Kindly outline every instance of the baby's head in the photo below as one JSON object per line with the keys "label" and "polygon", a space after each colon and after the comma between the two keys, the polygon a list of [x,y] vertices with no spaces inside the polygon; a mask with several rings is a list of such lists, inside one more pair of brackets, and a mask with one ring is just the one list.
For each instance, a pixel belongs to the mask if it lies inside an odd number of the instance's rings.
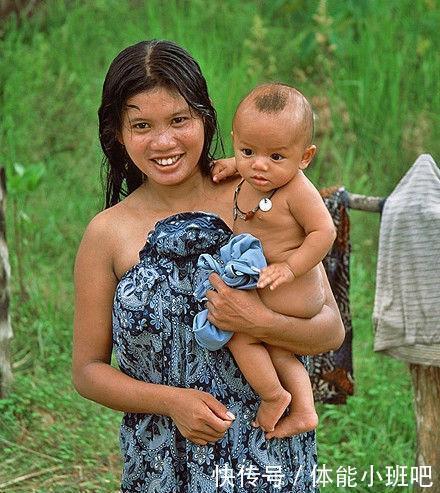
{"label": "baby's head", "polygon": [[313,113],[310,105],[306,98],[297,90],[284,84],[276,83],[269,83],[257,87],[241,101],[234,116],[232,133],[234,150],[238,170],[242,177],[255,188],[262,191],[268,191],[282,186],[289,182],[299,171],[305,169],[314,157],[316,150],[316,146],[312,144],[313,132]]}

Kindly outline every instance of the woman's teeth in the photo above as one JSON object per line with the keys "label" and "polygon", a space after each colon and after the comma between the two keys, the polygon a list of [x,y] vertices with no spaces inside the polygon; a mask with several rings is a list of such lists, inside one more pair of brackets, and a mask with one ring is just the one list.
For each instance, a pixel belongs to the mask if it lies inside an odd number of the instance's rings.
{"label": "woman's teeth", "polygon": [[164,166],[168,166],[174,164],[180,157],[180,155],[176,156],[164,159],[155,159],[154,161],[158,163],[159,165]]}

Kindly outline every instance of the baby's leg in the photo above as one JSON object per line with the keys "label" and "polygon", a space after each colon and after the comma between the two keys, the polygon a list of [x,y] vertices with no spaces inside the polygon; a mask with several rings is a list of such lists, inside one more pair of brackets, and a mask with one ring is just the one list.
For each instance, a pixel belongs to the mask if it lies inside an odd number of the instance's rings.
{"label": "baby's leg", "polygon": [[290,422],[289,429],[293,430],[293,434],[297,434],[312,430],[316,428],[318,423],[318,417],[315,410],[311,383],[307,371],[299,360],[289,352],[281,348],[270,346],[266,346],[269,353],[280,380],[282,384],[292,396],[292,400],[290,404],[290,412],[288,417],[284,418]]}
{"label": "baby's leg", "polygon": [[241,334],[235,334],[227,344],[232,353],[237,364],[248,382],[261,398],[261,403],[257,415],[259,426],[265,431],[272,431],[279,419],[289,404],[291,399],[290,394],[282,386],[276,372],[270,356],[265,346],[257,339],[247,335]]}

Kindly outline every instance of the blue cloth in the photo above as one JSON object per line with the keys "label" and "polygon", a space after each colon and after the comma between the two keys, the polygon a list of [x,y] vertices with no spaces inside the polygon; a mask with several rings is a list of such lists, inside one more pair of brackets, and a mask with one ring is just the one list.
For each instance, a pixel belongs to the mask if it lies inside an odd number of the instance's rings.
{"label": "blue cloth", "polygon": [[[196,279],[196,288],[194,294],[198,301],[204,301],[207,291],[213,288],[208,277],[215,271],[229,287],[243,289],[252,289],[256,288],[260,270],[267,266],[260,240],[247,233],[232,237],[228,243],[220,248],[219,255],[213,255],[205,253],[200,256],[197,264],[199,269],[198,275]],[[208,310],[206,309],[195,316],[193,326],[196,341],[203,347],[212,351],[220,349],[232,338],[233,333],[219,329],[207,320]]]}
{"label": "blue cloth", "polygon": [[[194,316],[204,307],[194,299],[198,258],[201,253],[218,254],[220,248],[228,242],[232,233],[225,223],[215,215],[198,212],[190,212],[171,216],[157,223],[140,254],[140,261],[122,276],[116,287],[113,305],[113,348],[120,370],[129,376],[143,382],[204,391],[223,403],[236,417],[231,426],[220,440],[202,447],[184,438],[170,416],[144,413],[124,413],[120,430],[120,442],[123,459],[121,493],[248,493],[316,493],[318,489],[313,480],[316,463],[316,444],[314,431],[283,439],[266,440],[262,429],[251,427],[261,399],[248,384],[227,348],[212,352],[201,347],[195,340],[192,328]],[[282,483],[280,488],[266,477],[274,467],[281,471]],[[246,472],[252,466],[257,479],[254,486],[246,476]],[[224,482],[224,474],[234,473],[232,480]],[[308,359],[300,357],[307,369]],[[244,468],[243,484],[239,473]]]}

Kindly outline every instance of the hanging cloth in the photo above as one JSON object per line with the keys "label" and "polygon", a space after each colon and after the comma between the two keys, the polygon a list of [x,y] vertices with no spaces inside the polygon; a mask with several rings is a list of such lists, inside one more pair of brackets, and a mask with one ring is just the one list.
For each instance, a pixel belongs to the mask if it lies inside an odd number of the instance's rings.
{"label": "hanging cloth", "polygon": [[348,195],[344,187],[335,187],[319,191],[332,217],[337,233],[336,239],[331,250],[324,259],[323,263],[345,327],[345,339],[340,349],[311,357],[311,377],[315,400],[323,403],[342,404],[346,403],[347,396],[353,395],[354,389],[352,355],[352,326],[349,302],[349,261],[350,253],[348,203]]}
{"label": "hanging cloth", "polygon": [[386,200],[381,219],[373,321],[375,330],[374,349],[410,363],[440,366],[440,171],[430,154],[424,154],[419,157]]}

